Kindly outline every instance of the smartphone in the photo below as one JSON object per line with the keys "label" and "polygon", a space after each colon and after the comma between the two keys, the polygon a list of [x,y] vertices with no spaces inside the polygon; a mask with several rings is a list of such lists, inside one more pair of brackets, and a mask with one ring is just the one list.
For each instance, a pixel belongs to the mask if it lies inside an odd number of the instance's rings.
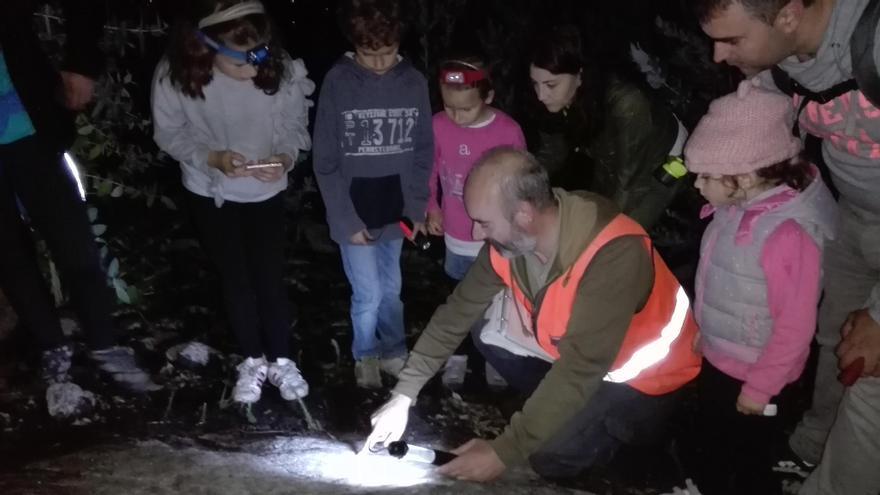
{"label": "smartphone", "polygon": [[243,167],[247,170],[259,169],[268,168],[281,167],[284,165],[280,162],[258,162],[256,163],[247,164]]}

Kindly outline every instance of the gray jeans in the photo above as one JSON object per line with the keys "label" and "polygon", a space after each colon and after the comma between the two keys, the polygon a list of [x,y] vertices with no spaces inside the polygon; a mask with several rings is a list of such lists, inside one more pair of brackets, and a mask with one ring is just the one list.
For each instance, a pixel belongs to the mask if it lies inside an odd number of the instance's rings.
{"label": "gray jeans", "polygon": [[807,411],[789,440],[790,447],[804,460],[815,464],[820,461],[829,433],[837,415],[844,389],[837,379],[838,370],[838,360],[834,352],[840,341],[840,329],[849,313],[865,307],[874,286],[880,283],[880,224],[859,219],[843,202],[839,209],[839,221],[836,239],[826,244],[824,255],[824,297],[819,311],[817,341],[819,345],[819,358],[811,410]]}
{"label": "gray jeans", "polygon": [[806,481],[798,495],[877,495],[880,491],[880,428],[880,378],[872,377],[862,377],[845,393],[835,422],[831,430],[819,465]]}

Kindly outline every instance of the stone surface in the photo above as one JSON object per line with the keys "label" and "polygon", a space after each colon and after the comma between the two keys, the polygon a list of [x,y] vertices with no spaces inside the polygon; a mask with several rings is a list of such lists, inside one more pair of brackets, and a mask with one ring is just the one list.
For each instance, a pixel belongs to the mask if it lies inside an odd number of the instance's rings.
{"label": "stone surface", "polygon": [[532,472],[512,471],[500,480],[490,485],[454,481],[433,475],[430,465],[406,462],[380,455],[357,456],[351,444],[330,439],[280,436],[261,440],[224,450],[223,438],[204,438],[209,447],[185,439],[182,446],[156,440],[97,447],[29,465],[16,474],[0,475],[0,493],[56,494],[126,494],[131,495],[173,493],[200,494],[302,494],[419,493],[462,495],[484,493],[522,494],[587,493],[552,486],[535,478]]}

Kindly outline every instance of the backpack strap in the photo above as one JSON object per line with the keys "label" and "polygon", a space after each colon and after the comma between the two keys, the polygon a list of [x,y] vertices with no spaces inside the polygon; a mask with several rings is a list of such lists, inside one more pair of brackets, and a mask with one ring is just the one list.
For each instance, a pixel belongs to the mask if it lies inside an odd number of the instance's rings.
{"label": "backpack strap", "polygon": [[853,78],[840,83],[821,91],[812,91],[801,85],[777,65],[772,67],[771,72],[774,83],[781,92],[790,95],[798,94],[803,97],[795,116],[795,121],[792,131],[793,135],[800,137],[799,124],[799,117],[808,102],[814,101],[824,104],[843,94],[859,89],[863,94],[875,107],[880,108],[880,73],[874,59],[878,23],[880,23],[880,0],[870,0],[861,15],[854,31],[850,39],[850,51],[852,66]]}
{"label": "backpack strap", "polygon": [[793,96],[795,93],[795,89],[793,86],[793,81],[789,74],[782,69],[778,65],[774,65],[771,69],[771,75],[774,83],[777,88],[786,95]]}
{"label": "backpack strap", "polygon": [[850,39],[850,48],[853,74],[858,83],[858,87],[866,98],[876,107],[880,108],[880,75],[874,59],[878,22],[880,22],[880,0],[869,0],[868,4],[862,14]]}

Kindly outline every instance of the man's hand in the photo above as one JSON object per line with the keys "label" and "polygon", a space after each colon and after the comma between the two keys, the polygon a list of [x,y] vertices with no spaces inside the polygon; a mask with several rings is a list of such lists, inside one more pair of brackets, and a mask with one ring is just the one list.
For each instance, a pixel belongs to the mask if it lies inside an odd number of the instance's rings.
{"label": "man's hand", "polygon": [[459,457],[436,469],[438,473],[456,479],[469,481],[486,482],[494,480],[505,471],[506,467],[490,444],[484,440],[474,438],[451,452]]}
{"label": "man's hand", "polygon": [[64,103],[68,109],[78,111],[82,110],[90,103],[94,96],[95,81],[88,77],[74,72],[62,71],[61,75],[65,100]]}
{"label": "man's hand", "polygon": [[754,401],[745,396],[741,392],[737,400],[736,407],[737,411],[746,415],[763,415],[766,404],[762,404]]}
{"label": "man's hand", "polygon": [[248,170],[244,167],[246,159],[239,153],[229,150],[211,151],[208,156],[207,164],[211,167],[215,168],[219,170],[229,177],[235,178],[253,175],[252,171]]}
{"label": "man's hand", "polygon": [[427,214],[427,220],[426,222],[427,232],[435,236],[440,236],[444,234],[442,223],[442,213],[439,211],[432,211]]}
{"label": "man's hand", "polygon": [[880,376],[880,323],[873,320],[866,308],[850,313],[841,330],[843,338],[836,352],[839,359],[839,367],[844,370],[853,362],[860,357],[864,358],[863,376]]}
{"label": "man's hand", "polygon": [[364,229],[352,235],[349,240],[351,244],[356,245],[367,245],[374,240],[370,235],[367,229]]}
{"label": "man's hand", "polygon": [[387,445],[391,442],[399,440],[404,432],[408,421],[408,417],[409,409],[412,403],[412,399],[400,394],[392,394],[391,399],[378,409],[371,417],[371,423],[373,430],[367,439],[363,449],[372,451],[377,445],[382,444]]}

